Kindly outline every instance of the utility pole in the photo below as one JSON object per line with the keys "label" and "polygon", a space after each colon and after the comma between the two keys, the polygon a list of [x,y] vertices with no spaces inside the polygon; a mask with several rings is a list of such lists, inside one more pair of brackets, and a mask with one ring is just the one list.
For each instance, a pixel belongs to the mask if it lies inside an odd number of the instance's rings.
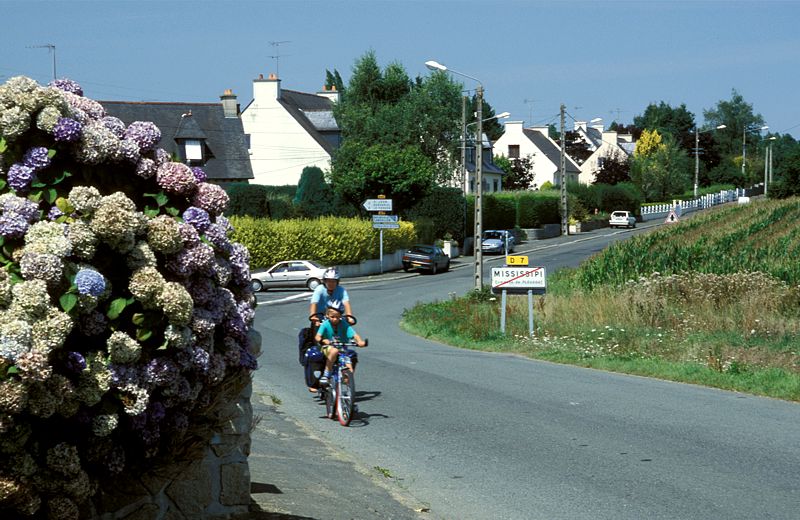
{"label": "utility pole", "polygon": [[561,206],[561,230],[563,235],[567,235],[568,233],[567,197],[566,178],[566,162],[565,143],[566,139],[565,134],[565,105],[562,103],[560,107],[560,145],[560,184]]}
{"label": "utility pole", "polygon": [[466,141],[467,123],[466,119],[467,111],[467,103],[468,99],[466,93],[462,97],[462,120],[461,143],[461,175],[462,189],[464,200],[463,230],[464,230],[462,241],[467,237],[467,208],[466,199],[468,191],[468,173],[466,165]]}
{"label": "utility pole", "polygon": [[475,233],[474,254],[475,261],[474,268],[475,288],[480,291],[483,286],[482,257],[482,193],[483,189],[482,180],[482,119],[483,87],[480,83],[477,88],[476,103],[477,131],[476,129],[475,158],[476,183],[475,196],[475,211],[474,215],[475,225]]}

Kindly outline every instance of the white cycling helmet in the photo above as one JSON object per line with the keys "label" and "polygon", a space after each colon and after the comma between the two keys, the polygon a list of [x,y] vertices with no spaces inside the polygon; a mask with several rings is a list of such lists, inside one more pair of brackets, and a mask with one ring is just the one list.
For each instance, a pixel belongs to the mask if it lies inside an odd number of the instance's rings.
{"label": "white cycling helmet", "polygon": [[322,277],[324,281],[325,280],[329,280],[329,279],[338,281],[339,279],[340,281],[340,274],[337,268],[335,267],[329,267],[324,273]]}

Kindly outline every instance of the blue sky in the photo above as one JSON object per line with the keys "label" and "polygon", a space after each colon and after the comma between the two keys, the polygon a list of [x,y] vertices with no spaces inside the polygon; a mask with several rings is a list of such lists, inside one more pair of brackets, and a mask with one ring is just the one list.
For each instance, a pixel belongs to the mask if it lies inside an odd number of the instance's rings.
{"label": "blue sky", "polygon": [[[283,88],[313,93],[322,87],[326,69],[337,69],[347,82],[355,60],[372,48],[382,65],[398,60],[412,76],[429,74],[423,62],[432,59],[481,80],[495,112],[511,111],[511,119],[557,124],[559,105],[564,103],[571,118],[629,122],[652,102],[683,103],[703,122],[702,113],[737,90],[774,131],[800,137],[800,1],[604,1],[441,0],[141,1],[0,1],[0,81],[21,73],[44,83],[52,78],[52,53],[36,45],[55,44],[57,75],[78,80],[90,98],[108,100],[217,102],[224,89],[233,88],[243,106],[252,99],[252,78],[276,71],[276,55],[280,54],[279,70]],[[465,86],[472,89],[476,83],[464,79]]]}

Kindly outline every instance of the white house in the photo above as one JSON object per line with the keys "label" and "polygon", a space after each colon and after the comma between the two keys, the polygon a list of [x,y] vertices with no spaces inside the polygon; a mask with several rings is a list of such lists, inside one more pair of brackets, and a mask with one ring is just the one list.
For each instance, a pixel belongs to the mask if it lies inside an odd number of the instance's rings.
{"label": "white house", "polygon": [[[504,133],[494,144],[495,153],[505,155],[510,159],[523,158],[531,155],[533,166],[534,178],[531,188],[538,188],[548,181],[553,184],[560,184],[560,145],[548,136],[548,127],[539,127],[523,128],[523,121],[507,121]],[[577,182],[579,178],[580,167],[567,155],[565,161],[565,170],[568,182]]]}
{"label": "white house", "polygon": [[[487,193],[498,192],[502,190],[502,182],[505,172],[498,166],[494,163],[493,146],[491,141],[486,134],[482,134],[482,167],[481,172],[483,189],[483,193]],[[466,177],[463,188],[466,194],[474,193],[476,188],[475,180],[476,168],[476,150],[474,144],[475,139],[473,138],[466,143],[465,155]]]}
{"label": "white house", "polygon": [[324,170],[329,169],[332,155],[339,144],[340,132],[332,113],[333,105],[339,98],[339,92],[325,90],[314,94],[282,89],[280,79],[271,73],[267,80],[261,75],[253,81],[253,100],[242,110],[241,119],[248,142],[249,153],[255,184],[270,185],[290,185],[298,183],[303,169],[308,166],[316,166]]}
{"label": "white house", "polygon": [[[594,146],[594,152],[580,166],[580,182],[586,184],[594,183],[596,174],[602,166],[602,162],[607,158],[614,157],[621,159],[626,159],[632,155],[635,149],[635,143],[631,134],[619,134],[614,131],[604,131],[602,126],[592,128],[596,132],[589,132]],[[600,137],[599,141],[597,138],[598,133]]]}

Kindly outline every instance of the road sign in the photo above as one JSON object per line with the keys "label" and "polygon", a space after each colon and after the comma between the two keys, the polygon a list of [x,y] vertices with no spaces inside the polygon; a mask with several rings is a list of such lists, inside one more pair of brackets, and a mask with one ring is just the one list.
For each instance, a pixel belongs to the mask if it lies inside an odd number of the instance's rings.
{"label": "road sign", "polygon": [[675,223],[679,222],[679,217],[676,213],[674,209],[669,212],[669,213],[666,219],[665,218],[665,223],[669,224],[670,223]]}
{"label": "road sign", "polygon": [[372,227],[375,229],[398,229],[400,226],[398,222],[373,222]]}
{"label": "road sign", "polygon": [[537,294],[544,294],[546,287],[545,267],[505,267],[492,269],[492,292],[496,293],[505,290],[511,293],[525,293],[530,290]]}
{"label": "road sign", "polygon": [[372,215],[372,219],[373,223],[381,223],[394,222],[398,222],[398,215]]}
{"label": "road sign", "polygon": [[518,255],[519,256],[506,255],[506,264],[509,266],[527,266],[529,261],[528,256],[524,256]]}
{"label": "road sign", "polygon": [[392,199],[368,199],[361,205],[368,211],[392,211]]}

